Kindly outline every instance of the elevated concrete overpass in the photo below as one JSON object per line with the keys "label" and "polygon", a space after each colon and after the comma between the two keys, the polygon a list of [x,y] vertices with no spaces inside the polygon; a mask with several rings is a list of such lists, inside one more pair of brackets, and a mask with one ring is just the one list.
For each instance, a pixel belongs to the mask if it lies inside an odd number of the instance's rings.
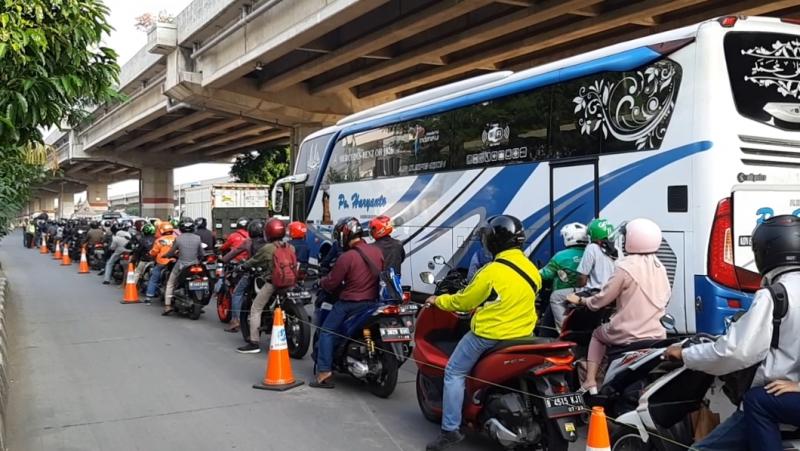
{"label": "elevated concrete overpass", "polygon": [[164,216],[172,209],[172,168],[199,162],[228,160],[235,155],[272,144],[289,143],[295,148],[305,135],[344,116],[382,102],[467,77],[499,70],[518,70],[618,42],[728,14],[791,16],[800,13],[797,0],[326,0],[195,0],[170,24],[160,24],[148,34],[148,44],[122,68],[120,88],[129,98],[123,103],[98,107],[83,126],[66,134],[68,154],[61,160],[67,176],[96,183],[139,175],[141,180],[142,214]]}

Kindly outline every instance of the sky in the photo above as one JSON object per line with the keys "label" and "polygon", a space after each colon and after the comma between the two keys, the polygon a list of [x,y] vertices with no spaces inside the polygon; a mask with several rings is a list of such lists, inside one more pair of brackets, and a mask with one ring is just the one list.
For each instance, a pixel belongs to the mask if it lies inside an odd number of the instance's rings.
{"label": "sky", "polygon": [[[109,22],[115,30],[105,40],[105,45],[116,50],[119,55],[119,65],[123,65],[146,44],[146,34],[135,28],[135,18],[147,12],[157,15],[159,11],[165,10],[174,16],[178,15],[192,0],[104,0],[110,11]],[[178,184],[226,176],[230,168],[229,164],[201,164],[176,169],[174,173],[174,182]],[[131,180],[109,185],[109,196],[136,192],[138,188],[138,180]]]}

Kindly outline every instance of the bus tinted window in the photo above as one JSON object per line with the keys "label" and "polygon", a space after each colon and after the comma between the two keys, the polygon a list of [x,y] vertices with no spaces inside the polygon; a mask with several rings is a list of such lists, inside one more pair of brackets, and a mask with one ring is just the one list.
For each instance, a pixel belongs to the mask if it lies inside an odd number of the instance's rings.
{"label": "bus tinted window", "polygon": [[553,86],[553,97],[551,113],[551,120],[552,140],[548,155],[549,159],[559,159],[595,155],[600,152],[602,134],[597,133],[601,121],[594,118],[594,125],[585,126],[583,118],[576,120],[576,104],[574,100],[580,93],[588,89],[586,85],[591,86],[592,79],[584,78]]}
{"label": "bus tinted window", "polygon": [[800,130],[800,59],[800,36],[787,34],[754,32],[729,32],[724,39],[724,46],[730,81],[737,110],[742,116],[776,127],[789,130]]}

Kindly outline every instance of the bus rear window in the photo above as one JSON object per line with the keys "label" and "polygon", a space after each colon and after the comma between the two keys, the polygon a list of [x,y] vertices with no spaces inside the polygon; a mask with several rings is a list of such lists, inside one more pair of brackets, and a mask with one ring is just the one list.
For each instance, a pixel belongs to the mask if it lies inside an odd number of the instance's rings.
{"label": "bus rear window", "polygon": [[788,130],[800,130],[800,36],[791,34],[752,32],[729,32],[724,39],[724,48],[732,91],[737,110],[743,116],[777,128]]}

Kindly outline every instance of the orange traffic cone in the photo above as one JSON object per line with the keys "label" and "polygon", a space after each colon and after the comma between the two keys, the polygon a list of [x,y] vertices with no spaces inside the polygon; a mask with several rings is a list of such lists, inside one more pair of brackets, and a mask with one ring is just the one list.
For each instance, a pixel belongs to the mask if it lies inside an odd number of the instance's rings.
{"label": "orange traffic cone", "polygon": [[62,261],[61,265],[64,266],[70,266],[72,263],[69,253],[69,247],[66,243],[62,254]]}
{"label": "orange traffic cone", "polygon": [[139,303],[138,292],[136,285],[135,269],[134,268],[133,263],[129,262],[128,264],[126,281],[125,283],[122,304]]}
{"label": "orange traffic cone", "polygon": [[56,244],[55,250],[53,258],[54,260],[58,260],[62,259],[61,247],[60,246],[60,242],[59,240]]}
{"label": "orange traffic cone", "polygon": [[83,246],[81,250],[81,254],[79,268],[79,274],[86,274],[90,273],[90,269],[88,263],[85,246]]}
{"label": "orange traffic cone", "polygon": [[253,385],[253,388],[260,389],[278,391],[284,391],[301,385],[305,382],[299,380],[295,380],[292,371],[289,356],[282,309],[279,307],[274,310],[274,318],[270,342],[270,348],[268,354],[267,365],[263,382],[259,384]]}
{"label": "orange traffic cone", "polygon": [[40,248],[40,254],[46,254],[49,252],[46,245],[46,240],[44,236],[42,236],[42,238]]}
{"label": "orange traffic cone", "polygon": [[588,437],[586,451],[610,451],[610,443],[609,434],[606,416],[603,407],[593,407],[590,419]]}

